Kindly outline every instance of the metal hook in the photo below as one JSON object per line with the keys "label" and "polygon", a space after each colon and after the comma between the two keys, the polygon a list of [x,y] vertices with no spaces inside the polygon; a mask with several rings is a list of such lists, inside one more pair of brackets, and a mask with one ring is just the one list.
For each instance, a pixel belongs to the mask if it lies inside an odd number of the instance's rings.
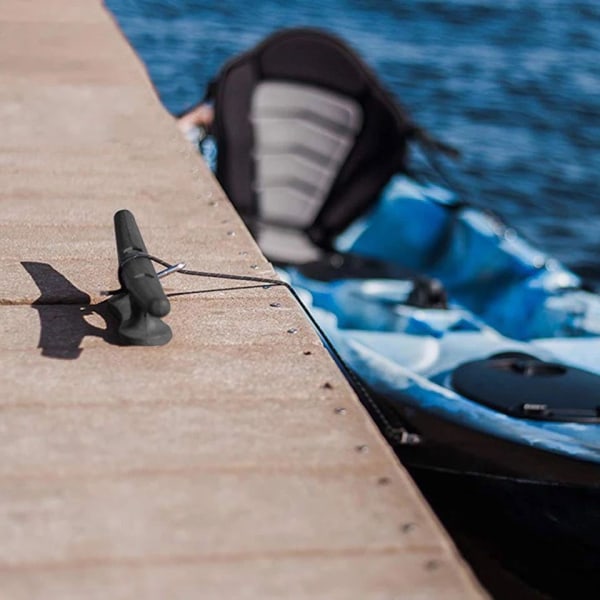
{"label": "metal hook", "polygon": [[156,274],[159,279],[167,276],[173,273],[181,270],[185,268],[186,263],[180,262],[176,264],[168,267],[160,271]]}

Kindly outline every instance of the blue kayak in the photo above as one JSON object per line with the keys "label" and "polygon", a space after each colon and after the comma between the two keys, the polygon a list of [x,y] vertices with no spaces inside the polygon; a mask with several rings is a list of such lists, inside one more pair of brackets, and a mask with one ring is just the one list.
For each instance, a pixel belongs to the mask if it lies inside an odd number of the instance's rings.
{"label": "blue kayak", "polygon": [[[336,239],[337,256],[357,255],[396,264],[440,280],[450,303],[444,308],[411,305],[409,298],[416,284],[414,279],[364,278],[344,277],[343,269],[326,280],[310,277],[302,265],[282,269],[281,273],[298,291],[349,367],[375,392],[482,433],[563,456],[598,463],[600,459],[600,296],[583,289],[581,279],[554,260],[533,248],[498,219],[468,205],[459,205],[451,194],[438,186],[420,184],[400,175],[389,184],[375,208]],[[488,360],[479,365],[480,377],[495,377],[495,382],[505,386],[506,403],[492,394],[488,401],[465,383],[463,365]],[[529,396],[518,405],[522,385]],[[458,370],[462,377],[452,377]]]}
{"label": "blue kayak", "polygon": [[[398,175],[388,184],[378,204],[336,239],[336,252],[327,266],[291,265],[280,269],[280,275],[294,287],[351,372],[359,377],[378,406],[372,413],[384,431],[389,422],[411,433],[410,443],[389,440],[448,528],[492,546],[491,553],[501,555],[504,564],[540,589],[550,591],[555,597],[573,597],[592,585],[600,568],[600,296],[586,289],[578,275],[531,246],[498,218],[470,205],[461,204],[448,190]],[[391,273],[397,265],[410,273],[404,278],[381,276],[381,260]],[[415,294],[424,281],[437,281],[424,295]],[[447,300],[442,308],[439,297],[440,284]],[[347,266],[362,260],[362,270]],[[378,272],[372,278],[364,273],[371,268]],[[386,424],[378,420],[378,412],[386,415]]]}

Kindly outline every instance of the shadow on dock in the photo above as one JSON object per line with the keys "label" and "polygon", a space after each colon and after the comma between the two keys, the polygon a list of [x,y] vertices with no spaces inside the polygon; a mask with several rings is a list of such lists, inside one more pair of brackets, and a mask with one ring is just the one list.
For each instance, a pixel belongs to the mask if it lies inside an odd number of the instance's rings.
{"label": "shadow on dock", "polygon": [[[99,337],[110,344],[118,344],[116,322],[110,314],[106,301],[92,305],[90,296],[76,287],[59,272],[47,263],[24,261],[22,265],[39,288],[41,295],[31,305],[38,313],[41,327],[38,345],[43,356],[60,359],[77,359],[82,353],[81,343],[86,336]],[[97,321],[100,325],[95,325],[92,321]]]}

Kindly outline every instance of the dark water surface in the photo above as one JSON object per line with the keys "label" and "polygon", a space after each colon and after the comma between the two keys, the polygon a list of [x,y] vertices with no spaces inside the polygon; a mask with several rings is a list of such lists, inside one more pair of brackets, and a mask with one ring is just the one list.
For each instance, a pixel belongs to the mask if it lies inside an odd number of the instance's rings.
{"label": "dark water surface", "polygon": [[164,104],[173,113],[181,112],[201,99],[206,84],[224,61],[280,27],[307,25],[335,31],[359,51],[421,124],[464,151],[459,171],[461,184],[478,203],[494,209],[533,242],[600,285],[600,0],[309,0],[299,3],[258,0],[253,2],[185,0],[105,0],[146,65]]}

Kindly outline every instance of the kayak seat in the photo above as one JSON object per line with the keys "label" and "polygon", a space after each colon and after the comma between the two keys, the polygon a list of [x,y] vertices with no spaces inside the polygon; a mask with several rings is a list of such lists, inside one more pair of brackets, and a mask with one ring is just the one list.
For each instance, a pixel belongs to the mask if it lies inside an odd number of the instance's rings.
{"label": "kayak seat", "polygon": [[263,250],[268,256],[277,256],[286,245],[285,236],[295,236],[298,243],[303,234],[295,234],[286,230],[301,232],[314,222],[332,186],[340,167],[347,158],[362,124],[363,118],[361,107],[352,99],[308,85],[286,82],[268,81],[258,84],[252,99],[250,118],[254,134],[254,188],[262,221],[272,226],[261,228],[260,242]]}
{"label": "kayak seat", "polygon": [[273,34],[255,47],[227,63],[209,87],[207,98],[214,102],[215,118],[212,130],[218,149],[216,175],[225,191],[252,232],[267,257],[279,264],[299,264],[318,259],[332,250],[334,238],[376,203],[384,187],[395,173],[406,172],[407,144],[421,131],[383,87],[370,69],[346,44],[333,35],[314,29],[288,29]]}

